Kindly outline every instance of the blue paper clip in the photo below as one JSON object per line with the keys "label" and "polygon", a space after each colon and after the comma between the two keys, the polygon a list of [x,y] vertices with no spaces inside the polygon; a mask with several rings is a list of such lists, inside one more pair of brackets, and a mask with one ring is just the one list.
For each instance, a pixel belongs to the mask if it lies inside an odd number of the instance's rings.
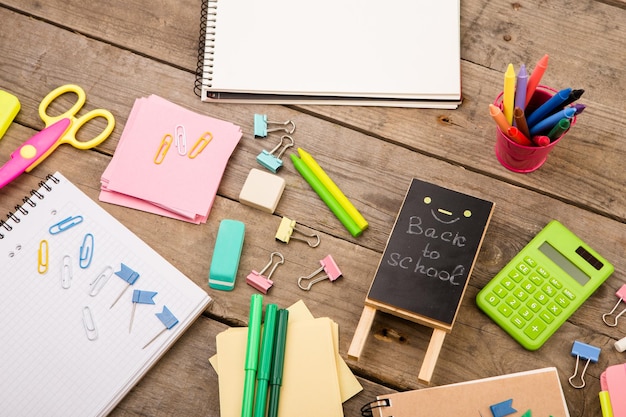
{"label": "blue paper clip", "polygon": [[[598,361],[601,350],[600,348],[590,345],[584,343],[579,341],[575,341],[572,348],[571,355],[576,357],[576,364],[574,374],[569,378],[569,382],[572,387],[577,388],[582,388],[585,386],[584,375],[590,362],[596,363]],[[579,363],[580,359],[586,360],[586,363],[581,373],[580,378],[583,384],[579,385],[575,385],[572,381],[576,376],[578,372]]]}
{"label": "blue paper clip", "polygon": [[79,215],[80,216],[70,216],[63,220],[53,225],[49,229],[49,233],[54,235],[62,232],[74,226],[79,224],[83,221],[83,217]]}
{"label": "blue paper clip", "polygon": [[[281,139],[278,145],[277,145],[270,151],[263,150],[256,158],[257,162],[275,174],[283,165],[282,159],[280,159],[287,148],[294,146],[294,142],[292,137],[287,135],[283,135]],[[282,146],[282,148],[278,154],[274,156],[274,153],[280,149]],[[285,139],[291,142],[290,143],[284,144]]]}
{"label": "blue paper clip", "polygon": [[93,257],[94,245],[94,238],[91,233],[87,233],[84,237],[83,241],[80,247],[79,264],[80,268],[85,269],[89,267],[91,263]]}
{"label": "blue paper clip", "polygon": [[[283,122],[273,122],[267,120],[267,115],[258,114],[254,114],[254,136],[259,138],[263,138],[267,136],[268,132],[273,132],[282,130],[288,134],[293,134],[296,128],[296,126],[294,122],[290,120]],[[272,128],[268,129],[268,124],[274,124],[283,125],[280,127]],[[290,129],[286,126],[292,125]]]}

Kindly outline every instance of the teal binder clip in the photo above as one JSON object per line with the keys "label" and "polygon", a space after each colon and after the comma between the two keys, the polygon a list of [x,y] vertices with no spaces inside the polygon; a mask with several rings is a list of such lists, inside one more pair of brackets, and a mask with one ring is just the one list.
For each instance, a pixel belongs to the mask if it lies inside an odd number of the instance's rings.
{"label": "teal binder clip", "polygon": [[[269,132],[273,132],[282,130],[286,133],[290,135],[294,133],[296,126],[294,122],[290,120],[283,122],[276,122],[268,121],[266,115],[258,114],[254,114],[254,136],[258,138],[265,138]],[[272,124],[281,125],[281,127],[272,128],[268,129],[268,124]]]}
{"label": "teal binder clip", "polygon": [[238,269],[244,240],[245,226],[243,222],[235,220],[225,219],[220,222],[209,273],[208,283],[211,288],[221,290],[229,291],[234,289]]}
{"label": "teal binder clip", "polygon": [[[283,165],[281,158],[287,148],[294,146],[294,142],[292,137],[284,134],[281,139],[278,145],[277,145],[270,151],[263,150],[257,157],[257,162],[267,169],[274,173],[276,173]],[[273,154],[278,151],[280,148],[280,152],[276,155]],[[291,143],[283,143],[288,140]]]}

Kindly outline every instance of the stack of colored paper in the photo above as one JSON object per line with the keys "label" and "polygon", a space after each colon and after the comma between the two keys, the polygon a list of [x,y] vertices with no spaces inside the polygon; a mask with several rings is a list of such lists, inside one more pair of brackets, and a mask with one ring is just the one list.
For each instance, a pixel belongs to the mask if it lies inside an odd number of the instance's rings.
{"label": "stack of colored paper", "polygon": [[152,94],[146,98],[139,98],[135,102],[111,162],[102,175],[100,201],[116,204],[198,224],[206,222],[227,163],[242,136],[241,128],[232,123],[198,114]]}
{"label": "stack of colored paper", "polygon": [[[338,352],[338,325],[328,318],[314,318],[301,300],[288,308],[289,314],[281,391],[278,409],[278,417],[319,417],[343,417],[342,403],[361,391],[362,387]],[[210,362],[218,374],[219,378],[220,412],[221,417],[240,417],[242,412],[242,404],[244,385],[244,368],[248,328],[230,328],[216,336],[217,355],[210,358]]]}

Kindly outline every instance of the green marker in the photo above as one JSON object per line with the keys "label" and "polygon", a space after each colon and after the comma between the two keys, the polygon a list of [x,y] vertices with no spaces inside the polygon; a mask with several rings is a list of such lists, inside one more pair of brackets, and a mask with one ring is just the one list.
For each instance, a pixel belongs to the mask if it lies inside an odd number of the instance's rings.
{"label": "green marker", "polygon": [[286,342],[289,311],[286,309],[280,309],[278,312],[274,350],[274,357],[273,357],[269,384],[270,386],[270,391],[268,411],[268,417],[277,417],[280,392],[282,381],[284,361]]}
{"label": "green marker", "polygon": [[361,235],[363,231],[348,213],[339,203],[316,176],[313,172],[299,157],[292,153],[290,156],[295,168],[308,183],[329,208],[353,236],[357,237]]}
{"label": "green marker", "polygon": [[254,410],[254,417],[264,417],[267,406],[267,400],[268,386],[273,355],[275,336],[277,311],[278,309],[276,304],[267,304],[265,311],[265,321],[264,321],[259,364],[257,375],[257,380],[255,401]]}
{"label": "green marker", "polygon": [[248,330],[245,364],[245,377],[241,417],[252,417],[255,391],[255,382],[258,363],[259,350],[261,330],[261,326],[263,302],[263,298],[261,294],[253,294],[251,297]]}

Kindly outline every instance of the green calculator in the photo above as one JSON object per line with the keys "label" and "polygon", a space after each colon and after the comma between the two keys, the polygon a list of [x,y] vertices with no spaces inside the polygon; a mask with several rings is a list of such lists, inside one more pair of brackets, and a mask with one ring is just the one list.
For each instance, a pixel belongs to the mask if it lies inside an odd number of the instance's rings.
{"label": "green calculator", "polygon": [[537,350],[614,271],[614,267],[558,221],[553,220],[532,239],[476,296],[477,305],[482,310],[526,349]]}

